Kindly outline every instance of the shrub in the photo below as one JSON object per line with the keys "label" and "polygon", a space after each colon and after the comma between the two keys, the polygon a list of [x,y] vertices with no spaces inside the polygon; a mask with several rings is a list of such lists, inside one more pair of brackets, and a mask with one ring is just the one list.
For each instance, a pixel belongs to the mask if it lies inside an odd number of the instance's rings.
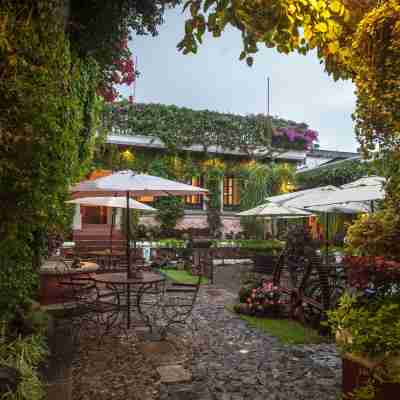
{"label": "shrub", "polygon": [[5,394],[1,399],[10,400],[39,400],[43,399],[45,394],[43,384],[40,379],[38,373],[38,368],[40,363],[45,357],[47,353],[46,347],[42,336],[38,335],[32,335],[23,338],[19,337],[15,340],[4,344],[0,344],[0,364],[13,368],[21,375],[21,380],[17,387],[17,392]]}

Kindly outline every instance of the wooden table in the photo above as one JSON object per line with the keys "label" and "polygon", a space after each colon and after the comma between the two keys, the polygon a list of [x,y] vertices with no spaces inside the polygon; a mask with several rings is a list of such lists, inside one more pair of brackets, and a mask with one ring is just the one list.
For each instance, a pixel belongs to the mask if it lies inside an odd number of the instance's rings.
{"label": "wooden table", "polygon": [[[108,288],[114,291],[117,297],[126,294],[126,304],[121,302],[121,311],[126,312],[127,328],[129,329],[131,325],[131,312],[135,307],[143,321],[151,328],[150,321],[143,312],[141,305],[142,304],[143,296],[151,290],[155,293],[162,295],[166,279],[163,275],[152,272],[140,272],[140,277],[133,277],[129,278],[126,273],[113,273],[97,274],[93,279],[96,283],[103,284]],[[132,299],[132,295],[134,295],[134,299]]]}

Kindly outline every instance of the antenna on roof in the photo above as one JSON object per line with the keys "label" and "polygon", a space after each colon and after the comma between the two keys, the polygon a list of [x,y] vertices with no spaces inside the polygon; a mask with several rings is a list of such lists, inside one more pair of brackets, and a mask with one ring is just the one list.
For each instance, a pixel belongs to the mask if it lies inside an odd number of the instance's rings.
{"label": "antenna on roof", "polygon": [[271,147],[272,138],[273,134],[272,122],[270,116],[270,79],[271,78],[267,77],[266,98],[266,124],[264,134],[264,138],[267,142],[269,147]]}

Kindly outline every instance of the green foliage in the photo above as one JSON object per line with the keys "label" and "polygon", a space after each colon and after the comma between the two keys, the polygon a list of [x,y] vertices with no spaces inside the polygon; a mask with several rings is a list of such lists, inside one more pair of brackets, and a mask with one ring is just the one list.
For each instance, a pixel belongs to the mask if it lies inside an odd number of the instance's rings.
{"label": "green foliage", "polygon": [[360,178],[368,175],[371,171],[373,167],[369,163],[363,162],[360,160],[349,160],[341,163],[337,166],[328,166],[324,168],[320,168],[315,171],[296,173],[296,183],[301,189],[305,189],[329,185],[340,186]]}
{"label": "green foliage", "polygon": [[[173,269],[165,268],[167,269],[160,269],[160,272],[167,276],[167,277],[173,281],[178,283],[189,284],[196,284],[198,281],[198,276],[195,276],[186,271],[181,271]],[[201,279],[201,284],[208,284],[209,282],[208,278],[203,276]]]}
{"label": "green foliage", "polygon": [[22,374],[22,379],[19,385],[16,393],[10,393],[1,398],[7,400],[41,400],[45,398],[45,393],[44,386],[38,375],[37,369],[40,362],[44,359],[47,354],[46,346],[42,337],[38,335],[34,335],[23,338],[19,337],[15,341],[4,344],[0,343],[0,365],[5,365],[16,369]]}
{"label": "green foliage", "polygon": [[[154,206],[158,211],[156,215],[156,218],[160,223],[161,230],[166,234],[175,228],[178,221],[182,218],[184,214],[183,202],[182,197],[172,196],[170,197],[163,197],[159,198],[155,201]],[[165,157],[163,158],[157,158],[152,161],[148,168],[150,174],[170,179],[177,179],[176,172],[174,166],[172,157]]]}
{"label": "green foliage", "polygon": [[210,232],[213,232],[216,237],[220,237],[222,224],[221,219],[221,184],[225,171],[225,165],[217,160],[211,160],[203,164],[203,169],[205,177],[205,187],[209,190],[207,208],[207,219]]}
{"label": "green foliage", "polygon": [[281,241],[275,239],[269,240],[254,240],[238,239],[236,240],[213,240],[212,247],[219,248],[228,247],[236,247],[244,249],[251,251],[258,252],[265,254],[276,254],[283,250],[285,243]]}
{"label": "green foliage", "polygon": [[345,352],[367,355],[371,357],[386,356],[397,354],[400,347],[400,298],[391,298],[378,301],[360,303],[355,295],[345,293],[340,300],[338,308],[328,312],[328,322],[334,332],[340,331],[345,332],[344,336],[338,343],[341,349]]}
{"label": "green foliage", "polygon": [[121,51],[121,43],[127,38],[129,30],[141,34],[157,35],[157,26],[162,23],[164,11],[167,6],[173,6],[179,2],[175,0],[163,1],[129,0],[116,0],[112,1],[102,0],[83,1],[79,0],[70,0],[68,33],[74,49],[80,56],[85,57],[89,55],[95,58],[105,72],[115,60],[118,59]]}
{"label": "green foliage", "polygon": [[0,15],[3,22],[0,26],[0,76],[0,176],[1,210],[0,245],[0,302],[1,312],[12,312],[18,302],[25,302],[36,286],[35,270],[39,265],[47,233],[57,232],[65,227],[70,220],[70,210],[65,205],[70,185],[81,175],[89,153],[96,124],[96,111],[100,110],[95,95],[98,71],[96,63],[90,59],[79,59],[71,53],[69,43],[65,36],[58,1],[32,2],[27,0],[23,5],[19,2],[9,1],[2,2]]}
{"label": "green foliage", "polygon": [[186,241],[182,240],[174,239],[162,239],[155,242],[155,247],[166,248],[171,248],[175,249],[178,248],[185,248],[186,246]]}
{"label": "green foliage", "polygon": [[[240,318],[248,322],[249,326],[267,334],[278,338],[281,343],[294,345],[297,344],[309,344],[322,343],[324,340],[317,332],[309,328],[305,327],[296,321],[283,319],[275,319],[261,318],[253,316],[243,315],[241,313]],[[230,307],[227,308],[231,311]]]}
{"label": "green foliage", "polygon": [[156,219],[160,222],[160,227],[162,232],[167,233],[172,231],[175,227],[177,223],[184,215],[183,199],[178,197],[166,197],[164,198],[160,198],[155,201],[154,206],[158,211],[156,215]]}
{"label": "green foliage", "polygon": [[[252,115],[244,116],[220,113],[206,110],[198,111],[186,108],[156,104],[137,104],[131,105],[124,103],[113,105],[108,105],[104,117],[105,124],[116,133],[123,135],[141,135],[150,136],[160,139],[171,151],[194,145],[202,145],[205,152],[212,146],[219,146],[223,149],[228,150],[239,149],[246,154],[252,154],[255,149],[265,148],[266,153],[271,146],[271,136],[273,130],[288,128],[304,133],[308,127],[305,123],[298,123],[277,118],[272,119],[272,129],[268,118],[262,115]],[[301,142],[301,148],[304,149],[304,142],[300,140],[295,140],[286,146],[295,146]]]}
{"label": "green foliage", "polygon": [[378,256],[400,260],[400,243],[398,239],[400,236],[400,216],[397,209],[393,207],[386,207],[386,208],[372,214],[359,216],[355,223],[348,228],[346,238],[346,251],[355,255]]}
{"label": "green foliage", "polygon": [[[294,169],[284,164],[272,164],[268,165],[254,162],[241,166],[239,172],[241,189],[240,205],[241,210],[247,210],[257,206],[265,202],[265,198],[280,193],[281,188],[284,183],[294,182]],[[241,223],[245,231],[253,237],[264,237],[264,221],[260,221],[257,217],[241,217]]]}

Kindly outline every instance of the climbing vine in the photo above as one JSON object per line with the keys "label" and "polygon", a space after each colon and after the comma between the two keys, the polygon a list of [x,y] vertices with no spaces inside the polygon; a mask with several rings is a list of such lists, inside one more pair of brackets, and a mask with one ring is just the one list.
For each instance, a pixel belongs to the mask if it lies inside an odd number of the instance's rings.
{"label": "climbing vine", "polygon": [[360,178],[366,176],[374,170],[374,166],[359,159],[357,160],[347,160],[336,166],[327,166],[324,168],[320,168],[314,171],[296,173],[296,184],[303,189],[305,189],[329,185],[340,186]]}
{"label": "climbing vine", "polygon": [[271,147],[297,149],[302,150],[310,148],[318,139],[318,133],[308,128],[307,124],[295,122],[277,118],[270,119],[262,115],[250,115],[244,116],[214,112],[205,110],[197,111],[186,108],[156,104],[130,104],[125,101],[114,105],[108,105],[104,113],[103,122],[107,129],[118,135],[142,135],[161,140],[169,149],[175,151],[184,147],[198,145],[206,152],[213,146],[217,146],[221,150],[239,150],[246,154],[263,151],[267,154]]}
{"label": "climbing vine", "polygon": [[[240,185],[240,207],[242,211],[247,210],[257,206],[265,202],[265,198],[280,193],[285,184],[294,182],[294,168],[284,164],[272,164],[268,165],[254,162],[244,165],[239,169]],[[264,223],[253,217],[241,217],[241,224],[246,232],[255,237],[263,237]]]}
{"label": "climbing vine", "polygon": [[220,237],[222,225],[221,218],[221,182],[226,171],[226,166],[223,161],[216,159],[210,159],[203,163],[202,167],[205,183],[205,187],[209,190],[207,206],[207,219],[210,232],[213,232],[215,237]]}
{"label": "climbing vine", "polygon": [[34,271],[39,264],[47,233],[58,230],[67,223],[69,216],[68,208],[64,203],[68,196],[69,187],[82,173],[91,148],[96,122],[96,112],[99,108],[95,94],[98,70],[96,62],[91,59],[79,59],[72,53],[61,22],[59,4],[56,0],[45,2],[26,2],[25,7],[12,1],[3,2],[1,7],[0,42],[0,94],[0,196],[2,206],[0,212],[1,225],[0,232],[0,311],[10,312],[30,296],[38,280]]}

